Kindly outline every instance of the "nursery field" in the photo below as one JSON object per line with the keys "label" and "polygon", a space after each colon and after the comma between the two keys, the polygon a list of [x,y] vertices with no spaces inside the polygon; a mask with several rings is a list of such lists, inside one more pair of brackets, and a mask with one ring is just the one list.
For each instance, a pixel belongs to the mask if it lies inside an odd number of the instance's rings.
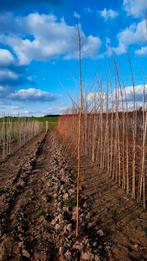
{"label": "nursery field", "polygon": [[58,116],[54,116],[34,117],[16,117],[8,116],[6,117],[1,117],[0,120],[0,160],[4,160],[6,156],[7,156],[13,153],[27,142],[30,140],[39,133],[45,131],[54,129],[56,125],[58,120]]}
{"label": "nursery field", "polygon": [[[92,140],[87,148],[88,153],[84,155],[84,146],[82,149],[80,169],[79,206],[79,224],[78,222],[79,234],[77,239],[76,234],[76,227],[77,217],[76,213],[77,173],[77,147],[75,143],[76,139],[74,132],[77,125],[77,115],[66,115],[59,117],[57,125],[54,130],[48,130],[44,129],[29,140],[24,143],[19,149],[4,160],[0,165],[0,189],[1,201],[0,205],[1,223],[0,260],[139,260],[147,260],[147,212],[143,205],[143,193],[140,199],[134,199],[131,192],[132,186],[132,177],[131,166],[128,172],[129,174],[129,192],[126,191],[127,187],[123,187],[123,166],[125,166],[125,177],[127,178],[126,166],[121,159],[120,184],[117,175],[119,168],[119,160],[112,148],[113,154],[114,152],[112,163],[109,156],[111,149],[111,141],[106,144],[104,132],[96,137],[96,142],[100,142],[101,150],[92,160]],[[138,143],[136,143],[135,148],[141,147],[136,153],[135,162],[135,166],[140,166],[142,157],[139,152],[141,149],[142,139],[138,137]],[[128,143],[129,159],[129,164],[131,164],[132,147],[131,130]],[[98,115],[89,115],[87,118],[87,124],[93,124],[95,116],[97,121],[102,120]],[[121,135],[120,143],[121,149],[121,157],[123,157],[123,140]],[[139,127],[142,120],[142,113],[138,112]],[[108,125],[104,123],[107,119],[106,114],[103,114],[103,127]],[[135,177],[142,173],[135,167]],[[70,136],[72,132],[72,138],[66,137],[67,125]],[[107,172],[107,167],[111,167],[112,164],[112,173]],[[92,132],[90,130],[89,135],[89,139],[91,139]],[[132,112],[128,118],[132,120]],[[120,122],[123,115],[119,115]],[[138,184],[135,190],[138,193]],[[110,166],[107,165],[108,157]],[[115,143],[115,131],[114,133],[114,145]],[[112,119],[111,113],[108,118]],[[92,125],[87,128],[93,129]],[[108,134],[111,138],[112,133]],[[104,157],[100,156],[102,152]],[[69,120],[70,124],[66,125]],[[96,133],[99,134],[98,128]],[[103,147],[101,143],[103,139]]]}
{"label": "nursery field", "polygon": [[0,261],[147,261],[147,58],[147,0],[92,1],[38,0],[0,0],[1,5],[0,10]]}

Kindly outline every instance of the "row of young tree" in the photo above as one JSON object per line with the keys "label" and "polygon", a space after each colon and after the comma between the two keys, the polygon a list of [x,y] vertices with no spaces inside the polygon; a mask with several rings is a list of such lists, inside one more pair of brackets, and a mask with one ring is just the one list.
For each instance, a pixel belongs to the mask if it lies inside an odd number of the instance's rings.
{"label": "row of young tree", "polygon": [[[99,174],[99,170],[104,170],[107,176],[117,182],[119,186],[123,188],[128,195],[142,204],[144,208],[146,208],[147,200],[147,120],[146,85],[142,85],[142,99],[141,106],[137,107],[137,94],[135,90],[135,85],[132,86],[132,91],[131,96],[133,102],[130,102],[130,93],[129,96],[127,88],[119,86],[113,90],[107,82],[107,87],[105,92],[102,91],[102,82],[98,81],[98,91],[96,91],[92,94],[88,94],[82,95],[82,112],[80,118],[80,107],[77,103],[73,101],[73,108],[71,113],[60,117],[58,124],[58,131],[63,138],[72,146],[72,151],[77,157],[78,145],[78,135],[80,135],[80,156],[86,156],[98,165],[98,176]],[[78,132],[80,123],[80,133]]]}
{"label": "row of young tree", "polygon": [[[102,77],[97,82],[98,90],[93,93],[83,95],[83,77],[82,62],[83,46],[78,17],[76,17],[77,31],[79,79],[79,102],[76,102],[71,98],[73,104],[73,108],[70,114],[60,117],[57,128],[60,134],[63,138],[72,148],[73,155],[75,155],[77,159],[77,180],[76,185],[77,189],[76,196],[76,236],[78,239],[79,231],[79,208],[80,176],[81,156],[89,157],[98,167],[98,176],[102,168],[108,177],[114,180],[124,189],[126,193],[131,195],[132,198],[143,204],[143,208],[146,209],[147,199],[147,100],[147,86],[145,83],[141,86],[142,92],[141,108],[137,109],[138,99],[135,92],[135,81],[130,58],[128,53],[127,55],[132,85],[132,92],[130,96],[128,90],[125,86],[121,71],[114,55],[113,56],[113,65],[111,69],[114,68],[114,85],[112,82],[110,68],[107,63],[105,64],[106,72],[106,90],[104,93],[102,86],[103,86]],[[142,71],[143,78],[145,78],[144,71]],[[91,97],[91,103],[89,98],[89,97]]]}
{"label": "row of young tree", "polygon": [[44,127],[42,123],[36,120],[30,118],[24,117],[12,117],[6,116],[8,117],[1,117],[0,120],[0,158],[4,159],[5,157],[15,151],[36,135],[43,130]]}

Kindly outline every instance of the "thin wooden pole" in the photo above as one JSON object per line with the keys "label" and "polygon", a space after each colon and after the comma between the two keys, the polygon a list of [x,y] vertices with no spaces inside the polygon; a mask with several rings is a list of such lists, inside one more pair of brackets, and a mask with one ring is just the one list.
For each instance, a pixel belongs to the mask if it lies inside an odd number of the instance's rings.
{"label": "thin wooden pole", "polygon": [[145,210],[146,206],[146,175],[145,171],[146,173],[145,166],[145,159],[146,161],[145,154],[146,156],[145,151],[145,147],[147,132],[147,113],[146,111],[145,120],[144,128],[143,141],[143,147],[142,145],[143,149],[142,164],[142,173],[143,189],[143,207]]}
{"label": "thin wooden pole", "polygon": [[146,206],[146,191],[145,184],[146,186],[145,181],[145,154],[146,156],[145,149],[146,140],[147,130],[147,113],[145,109],[145,85],[144,83],[143,94],[143,112],[142,110],[143,115],[141,116],[143,116],[142,125],[142,157],[141,170],[140,187],[139,196],[139,200],[141,200],[142,194],[142,189],[143,191],[143,206],[145,210]]}
{"label": "thin wooden pole", "polygon": [[129,56],[128,55],[128,60],[130,68],[131,76],[132,80],[133,94],[133,100],[134,106],[133,111],[134,109],[133,114],[133,128],[132,132],[133,138],[133,149],[132,154],[133,158],[132,163],[132,198],[135,199],[136,197],[136,178],[135,167],[136,151],[136,106],[135,102],[136,103],[135,86],[134,76],[133,73],[131,61]]}
{"label": "thin wooden pole", "polygon": [[126,105],[126,124],[125,128],[126,136],[125,134],[126,141],[125,143],[126,147],[125,145],[126,155],[126,191],[128,195],[129,193],[130,188],[129,179],[129,156],[128,141],[129,135],[128,120],[128,101],[126,91],[126,89],[124,85],[124,90]]}
{"label": "thin wooden pole", "polygon": [[79,67],[80,85],[80,107],[78,121],[78,151],[77,155],[78,159],[77,170],[77,192],[76,199],[77,203],[76,208],[76,238],[78,238],[79,234],[79,195],[80,177],[80,166],[81,148],[81,128],[82,110],[83,106],[82,97],[83,96],[82,91],[82,86],[83,88],[82,81],[82,65],[81,48],[81,37],[80,33],[79,24],[77,20],[77,26],[78,38],[79,56]]}

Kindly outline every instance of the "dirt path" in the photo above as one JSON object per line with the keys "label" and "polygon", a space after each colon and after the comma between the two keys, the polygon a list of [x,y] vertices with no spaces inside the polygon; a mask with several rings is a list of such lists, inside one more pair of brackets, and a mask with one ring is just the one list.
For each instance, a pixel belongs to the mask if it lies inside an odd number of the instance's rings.
{"label": "dirt path", "polygon": [[[27,153],[27,158],[25,155],[25,162],[23,159],[23,164],[17,164],[18,170],[14,176],[14,170],[12,175],[7,171],[7,176],[4,180],[5,187],[5,191],[1,192],[3,201],[2,218],[2,223],[1,252],[1,260],[58,260],[58,253],[57,249],[58,245],[56,240],[56,245],[54,244],[55,240],[54,235],[52,232],[51,221],[56,213],[55,209],[57,206],[54,196],[53,178],[52,176],[56,170],[60,167],[56,157],[57,152],[53,143],[53,137],[48,134],[44,137],[40,137],[40,143],[32,143],[31,154]],[[7,180],[12,179],[9,177],[13,177],[11,182],[7,184]],[[5,170],[5,166],[3,166],[3,170]],[[10,164],[13,160],[11,159]]]}
{"label": "dirt path", "polygon": [[[7,162],[1,166],[1,218],[1,234],[1,260],[25,260],[22,258],[29,258],[34,255],[36,246],[43,243],[46,244],[46,249],[48,248],[47,255],[51,255],[52,250],[53,248],[51,243],[51,248],[48,243],[51,241],[51,238],[46,238],[45,229],[48,229],[45,224],[46,219],[43,217],[50,212],[51,204],[44,205],[50,198],[51,190],[48,189],[48,184],[46,181],[47,168],[49,163],[45,160],[48,155],[46,146],[49,144],[45,141],[49,138],[42,134],[27,147],[27,151],[23,151],[23,156],[20,150],[16,157],[10,158],[8,164]],[[40,251],[45,248],[45,246],[39,246]],[[17,161],[17,166],[15,169],[16,159]],[[12,165],[14,167],[11,172]],[[5,167],[9,167],[8,171]],[[45,209],[47,213],[44,213]],[[39,243],[37,240],[39,237]]]}
{"label": "dirt path", "polygon": [[20,168],[29,160],[32,155],[33,151],[35,151],[39,145],[43,138],[45,134],[43,133],[40,134],[27,143],[22,147],[15,153],[11,155],[4,161],[0,162],[0,183],[2,186],[0,187],[4,188],[5,186],[10,187],[16,178],[16,172],[19,172]]}

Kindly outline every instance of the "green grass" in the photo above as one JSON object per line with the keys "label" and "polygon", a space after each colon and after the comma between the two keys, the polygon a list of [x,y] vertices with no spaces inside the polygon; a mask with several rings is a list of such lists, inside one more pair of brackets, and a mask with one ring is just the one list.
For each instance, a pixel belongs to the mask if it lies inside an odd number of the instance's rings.
{"label": "green grass", "polygon": [[45,123],[47,120],[49,123],[49,129],[51,130],[55,128],[57,124],[59,116],[45,116],[43,117],[35,117],[35,119]]}
{"label": "green grass", "polygon": [[[47,115],[49,116],[35,117],[26,117],[28,121],[31,120],[29,121],[36,120],[42,122],[45,124],[46,121],[50,122],[49,123],[49,129],[51,130],[55,128],[57,124],[59,116],[57,115]],[[12,122],[14,122],[18,120],[18,117],[11,117]],[[3,119],[4,118],[0,118],[0,123],[2,123]]]}

